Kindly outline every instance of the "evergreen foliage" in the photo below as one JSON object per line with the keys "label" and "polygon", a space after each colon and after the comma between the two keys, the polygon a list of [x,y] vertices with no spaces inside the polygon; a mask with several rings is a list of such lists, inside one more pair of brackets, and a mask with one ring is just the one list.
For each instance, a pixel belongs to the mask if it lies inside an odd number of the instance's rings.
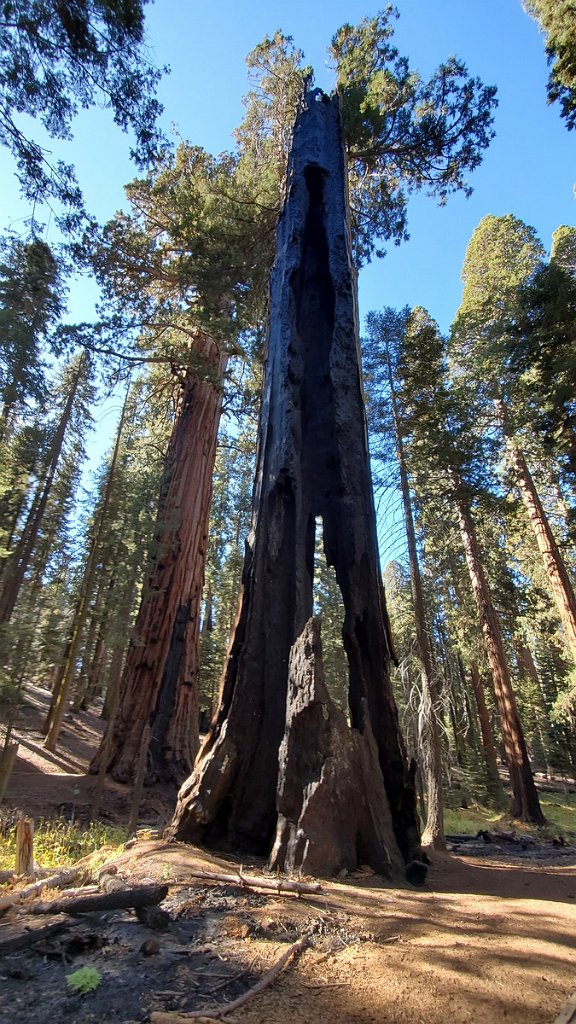
{"label": "evergreen foliage", "polygon": [[162,109],[153,95],[161,73],[147,61],[144,46],[144,7],[148,0],[75,0],[63,4],[41,0],[3,2],[0,17],[0,142],[11,150],[16,162],[19,181],[25,197],[35,203],[56,197],[67,209],[69,225],[74,225],[82,208],[82,197],[72,167],[61,161],[51,162],[49,153],[42,143],[26,135],[21,115],[27,115],[39,121],[51,139],[71,138],[73,120],[80,109],[101,103],[112,108],[115,122],[123,129],[133,131],[136,138],[131,155],[142,164],[149,163],[157,151],[161,139],[155,124]]}
{"label": "evergreen foliage", "polygon": [[472,192],[466,175],[480,164],[484,151],[493,136],[492,121],[496,102],[496,89],[469,75],[465,65],[453,56],[440,66],[426,83],[392,44],[393,22],[399,12],[389,4],[384,10],[354,26],[348,24],[341,27],[332,39],[330,54],[336,66],[338,90],[342,98],[343,130],[349,161],[351,199],[357,260],[361,261],[378,252],[377,243],[392,239],[397,242],[407,238],[407,202],[411,193],[423,188],[443,204],[454,191]]}
{"label": "evergreen foliage", "polygon": [[562,115],[569,131],[576,126],[576,17],[571,0],[524,0],[525,8],[539,24],[545,36],[548,61],[551,67],[547,90],[549,102],[559,101]]}

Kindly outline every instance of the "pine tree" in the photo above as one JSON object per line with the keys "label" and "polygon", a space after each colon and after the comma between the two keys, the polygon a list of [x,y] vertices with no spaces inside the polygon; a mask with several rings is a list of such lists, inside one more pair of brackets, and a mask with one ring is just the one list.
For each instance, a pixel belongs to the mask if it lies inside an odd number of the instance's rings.
{"label": "pine tree", "polygon": [[15,420],[29,402],[41,407],[46,397],[45,371],[47,356],[59,354],[59,350],[53,330],[63,312],[63,289],[61,272],[56,255],[42,239],[34,238],[29,242],[10,239],[3,241],[0,269],[0,443],[15,427]]}
{"label": "pine tree", "polygon": [[64,450],[66,434],[70,426],[77,404],[86,408],[93,396],[90,361],[83,352],[67,367],[60,384],[63,394],[63,404],[58,420],[55,424],[46,456],[42,474],[39,480],[17,543],[13,547],[4,567],[0,595],[0,624],[8,621],[12,614],[34,550],[36,546],[56,475]]}
{"label": "pine tree", "polygon": [[576,229],[562,225],[553,235],[550,260],[520,286],[516,313],[506,336],[506,359],[509,373],[514,376],[522,404],[523,420],[542,439],[548,454],[559,459],[562,475],[568,474],[573,484],[576,479],[576,363],[574,337],[574,319],[576,311]]}
{"label": "pine tree", "polygon": [[360,262],[376,251],[378,243],[391,239],[398,241],[407,237],[407,201],[413,192],[423,189],[443,203],[451,193],[461,190],[470,195],[471,188],[466,175],[480,164],[483,153],[493,136],[492,122],[496,101],[496,88],[482,85],[478,78],[472,78],[461,61],[452,56],[439,66],[428,81],[424,81],[392,43],[394,20],[399,13],[389,5],[373,18],[365,18],[357,25],[345,24],[333,37],[329,53],[336,67],[338,89],[342,102],[344,139],[347,150],[356,261]]}
{"label": "pine tree", "polygon": [[[473,430],[474,409],[457,400],[455,388],[447,388],[444,344],[434,323],[424,310],[418,309],[412,313],[406,332],[400,363],[400,371],[404,386],[405,420],[410,441],[409,454],[422,502],[424,494],[429,502],[434,494],[452,506],[458,524],[496,696],[513,795],[512,812],[516,817],[541,823],[543,818],[533,780],[521,723],[512,687],[511,675],[501,630],[489,585],[472,510],[473,500],[485,490],[486,446]],[[431,488],[427,478],[431,465],[436,470]]]}
{"label": "pine tree", "polygon": [[423,767],[423,775],[426,794],[426,823],[422,838],[423,845],[444,848],[443,813],[442,763],[438,720],[438,699],[433,662],[433,655],[418,550],[407,463],[404,447],[404,432],[394,378],[393,360],[397,357],[398,341],[406,327],[406,316],[394,314],[392,309],[380,314],[369,314],[368,323],[372,353],[371,365],[382,363],[391,409],[400,481],[400,488],[407,541],[415,624],[421,677],[420,744],[419,751]]}
{"label": "pine tree", "polygon": [[546,52],[551,69],[548,84],[548,102],[560,101],[561,115],[566,121],[567,129],[573,129],[576,123],[576,28],[573,5],[569,0],[524,0],[524,7],[538,23],[546,38]]}
{"label": "pine tree", "polygon": [[77,660],[92,597],[94,584],[97,575],[100,540],[107,526],[107,515],[112,496],[121,438],[127,405],[128,391],[121,417],[102,501],[90,540],[88,555],[82,576],[76,607],[69,636],[62,673],[58,685],[54,690],[45,726],[46,737],[44,743],[45,748],[53,753],[56,749],[63,719],[67,706],[69,695],[75,683],[77,670]]}
{"label": "pine tree", "polygon": [[453,325],[451,347],[461,386],[466,386],[473,399],[478,417],[488,423],[491,408],[504,436],[506,451],[546,568],[550,587],[572,656],[576,660],[576,598],[572,584],[520,442],[518,423],[522,424],[523,413],[515,376],[508,371],[506,360],[509,326],[517,317],[520,290],[543,266],[543,249],[532,230],[511,215],[500,218],[486,217],[475,231],[467,249],[463,270],[464,288],[462,303]]}
{"label": "pine tree", "polygon": [[73,3],[46,3],[41,0],[20,0],[17,4],[6,4],[0,28],[0,143],[8,147],[14,158],[23,193],[31,202],[38,203],[55,198],[62,202],[71,225],[82,208],[82,198],[71,166],[59,161],[51,163],[43,146],[25,134],[19,115],[24,114],[38,120],[52,139],[70,139],[72,122],[79,109],[99,103],[112,108],[115,122],[125,130],[133,130],[135,137],[133,153],[141,162],[148,162],[157,152],[160,140],[156,121],[162,109],[153,94],[161,74],[143,58],[145,0],[77,0]]}

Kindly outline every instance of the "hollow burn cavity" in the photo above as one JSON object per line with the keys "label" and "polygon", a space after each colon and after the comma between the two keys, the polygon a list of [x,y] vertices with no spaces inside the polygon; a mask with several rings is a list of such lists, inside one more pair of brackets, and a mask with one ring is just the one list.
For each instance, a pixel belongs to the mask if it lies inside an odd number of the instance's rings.
{"label": "hollow burn cavity", "polygon": [[343,627],[345,615],[344,602],[334,567],[328,564],[324,550],[322,517],[318,516],[315,521],[314,565],[313,580],[313,614],[320,619],[324,672],[327,688],[336,705],[349,717],[348,697],[349,687],[349,664],[343,641]]}

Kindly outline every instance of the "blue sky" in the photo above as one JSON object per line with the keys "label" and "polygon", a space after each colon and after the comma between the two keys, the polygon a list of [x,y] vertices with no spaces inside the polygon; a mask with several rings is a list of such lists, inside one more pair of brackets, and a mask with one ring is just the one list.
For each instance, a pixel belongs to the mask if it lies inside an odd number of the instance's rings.
{"label": "blue sky", "polygon": [[[473,197],[453,196],[443,209],[425,195],[415,197],[409,205],[410,242],[390,247],[386,257],[361,271],[359,286],[361,315],[384,306],[424,305],[446,331],[459,305],[462,288],[460,272],[466,246],[475,227],[485,215],[511,213],[532,225],[548,248],[552,232],[562,223],[576,224],[573,191],[575,134],[567,131],[556,106],[547,106],[545,87],[548,73],[542,36],[517,0],[399,0],[395,37],[400,52],[426,77],[450,53],[463,58],[471,73],[498,87],[499,105],[496,116],[496,136],[479,169],[471,177]],[[335,30],[345,22],[356,22],[378,10],[358,0],[334,0],[328,5],[305,0],[187,0],[158,0],[146,8],[150,57],[157,65],[170,64],[172,73],[161,82],[160,97],[165,107],[164,128],[215,153],[233,147],[232,132],[242,118],[242,96],[248,89],[244,56],[266,35],[279,28],[292,36],[316,71],[316,83],[329,90],[333,78],[326,64],[326,49]],[[135,175],[128,158],[129,140],[113,126],[109,110],[83,112],[76,122],[74,142],[52,146],[56,155],[75,162],[89,208],[104,221],[123,203],[123,184]],[[0,194],[0,223],[17,229],[25,212],[20,203],[9,158],[2,154],[0,160],[3,187]],[[92,292],[82,284],[72,288],[70,307],[74,319],[89,317]],[[113,416],[105,414],[108,429],[113,429]],[[48,239],[55,237],[53,226],[48,227]]]}
{"label": "blue sky", "polygon": [[[480,167],[469,179],[475,190],[470,200],[454,195],[443,209],[423,194],[412,199],[409,211],[410,242],[390,247],[387,256],[362,271],[360,278],[360,312],[384,306],[424,305],[446,331],[460,302],[461,292],[460,270],[467,242],[483,215],[511,213],[535,227],[546,247],[555,228],[562,223],[574,223],[574,133],[567,132],[556,108],[546,104],[547,67],[542,38],[535,23],[524,13],[520,0],[400,0],[395,37],[399,49],[425,77],[449,54],[457,54],[485,83],[498,85],[497,134]],[[335,30],[346,21],[355,22],[378,9],[365,7],[365,0],[334,0],[328,7],[305,0],[247,0],[243,5],[229,0],[158,0],[146,8],[150,55],[155,64],[169,64],[172,70],[160,85],[165,128],[216,153],[233,147],[232,132],[242,118],[242,96],[247,90],[245,55],[264,35],[278,28],[291,35],[315,69],[317,84],[329,90],[333,77],[326,64],[326,48]],[[123,186],[134,174],[128,158],[128,141],[112,124],[108,110],[83,113],[75,125],[75,142],[54,146],[54,151],[75,162],[90,210],[106,220],[123,203]],[[7,157],[0,163],[4,185],[0,199],[0,220],[17,228],[22,212]],[[71,302],[73,315],[81,319],[86,309],[86,292],[77,291]]]}
{"label": "blue sky", "polygon": [[[449,54],[457,54],[485,83],[498,85],[499,105],[496,117],[496,136],[480,168],[470,177],[475,191],[470,199],[455,195],[443,209],[425,194],[412,199],[409,215],[410,241],[399,247],[391,246],[386,257],[363,270],[360,279],[360,312],[384,306],[424,305],[446,331],[462,298],[460,272],[466,244],[483,215],[511,213],[535,227],[546,247],[554,229],[562,223],[574,223],[575,136],[567,131],[556,107],[547,105],[545,88],[548,72],[541,34],[516,0],[401,0],[395,34],[398,48],[425,77]],[[355,22],[379,9],[366,7],[365,0],[336,0],[328,5],[302,0],[279,2],[217,0],[158,0],[149,10],[149,32],[157,62],[170,64],[173,72],[161,85],[166,127],[174,123],[182,136],[216,153],[233,145],[232,133],[243,115],[241,99],[247,88],[245,55],[261,38],[279,28],[291,35],[315,70],[317,84],[328,89],[334,84],[325,52],[333,34],[342,23]]]}

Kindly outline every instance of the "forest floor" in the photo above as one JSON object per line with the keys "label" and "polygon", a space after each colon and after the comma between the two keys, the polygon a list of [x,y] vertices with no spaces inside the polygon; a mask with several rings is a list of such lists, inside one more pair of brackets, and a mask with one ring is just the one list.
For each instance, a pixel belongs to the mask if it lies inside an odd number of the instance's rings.
{"label": "forest floor", "polygon": [[[552,1024],[576,988],[576,849],[536,838],[525,842],[461,843],[450,853],[434,856],[425,886],[391,885],[366,869],[339,880],[322,880],[318,895],[280,895],[190,876],[199,870],[238,874],[240,861],[181,844],[169,844],[160,839],[141,839],[113,857],[114,871],[131,886],[145,879],[167,883],[170,891],[161,906],[169,913],[160,925],[143,924],[129,909],[66,919],[60,932],[18,952],[2,955],[2,939],[30,923],[29,907],[12,909],[0,919],[0,1014],[15,1024],[38,1024],[69,1019],[79,1024],[104,1022],[178,1024],[178,1015],[205,1008],[204,1020],[220,1018],[215,1008],[247,992],[300,936],[310,943],[290,960],[275,982],[222,1020],[238,1024],[307,1024],[318,1019],[334,1024],[444,1024],[448,1021],[482,1024]],[[58,754],[52,756],[42,749],[40,725],[49,694],[33,687],[17,734],[21,745],[3,813],[22,811],[34,817],[74,816],[81,820],[90,802],[94,778],[84,775],[101,733],[101,721],[92,711],[67,718]],[[130,793],[110,783],[102,796],[100,818],[125,824],[130,810]],[[146,791],[139,820],[160,828],[169,809],[166,792]],[[97,989],[82,996],[67,988],[66,978],[79,967],[94,967],[101,979]],[[261,862],[243,863],[243,872],[266,878]]]}

